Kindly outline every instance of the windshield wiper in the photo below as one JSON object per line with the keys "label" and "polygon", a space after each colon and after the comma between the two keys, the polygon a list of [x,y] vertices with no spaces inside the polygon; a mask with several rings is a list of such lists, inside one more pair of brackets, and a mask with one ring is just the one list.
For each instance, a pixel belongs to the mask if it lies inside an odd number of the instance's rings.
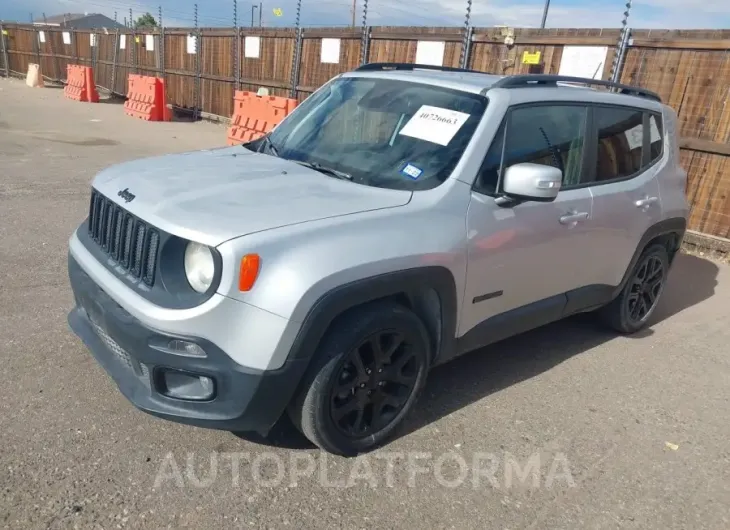
{"label": "windshield wiper", "polygon": [[353,176],[351,174],[333,169],[322,165],[318,163],[313,162],[295,161],[301,165],[313,169],[322,173],[339,179],[351,181],[353,180]]}
{"label": "windshield wiper", "polygon": [[[266,146],[271,154],[277,157],[279,157],[278,150],[274,145],[269,136],[267,135],[262,138],[262,141],[261,146]],[[259,149],[258,152],[261,152],[261,149]]]}

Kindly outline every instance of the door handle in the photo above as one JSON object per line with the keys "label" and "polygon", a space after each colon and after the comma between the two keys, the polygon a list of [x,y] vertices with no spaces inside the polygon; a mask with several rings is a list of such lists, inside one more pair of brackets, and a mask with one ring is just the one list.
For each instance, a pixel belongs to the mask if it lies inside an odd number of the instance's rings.
{"label": "door handle", "polygon": [[582,221],[587,220],[589,216],[588,212],[573,212],[568,214],[561,216],[559,220],[561,224],[568,225],[572,225],[578,222]]}
{"label": "door handle", "polygon": [[638,208],[646,208],[655,203],[658,202],[658,197],[648,197],[635,201],[635,206]]}

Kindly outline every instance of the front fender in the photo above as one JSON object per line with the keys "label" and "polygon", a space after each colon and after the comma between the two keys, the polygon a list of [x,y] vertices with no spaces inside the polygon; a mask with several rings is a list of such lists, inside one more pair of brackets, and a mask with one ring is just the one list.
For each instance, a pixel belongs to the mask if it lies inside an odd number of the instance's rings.
{"label": "front fender", "polygon": [[[298,342],[302,329],[317,330],[306,340],[316,337],[315,345],[334,317],[350,307],[392,294],[429,286],[439,294],[443,315],[441,321],[454,328],[442,333],[440,337],[453,337],[466,274],[466,246],[463,216],[440,215],[431,210],[428,234],[424,234],[424,220],[418,214],[390,216],[381,211],[308,223],[250,235],[226,243],[218,247],[223,263],[223,276],[219,289],[220,293],[288,319],[292,327],[297,327]],[[250,292],[238,291],[238,266],[242,255],[255,252],[261,257],[259,276]],[[278,368],[289,356],[277,351],[277,359],[272,359],[270,369]],[[291,349],[293,355],[306,357],[308,349],[294,344]]]}

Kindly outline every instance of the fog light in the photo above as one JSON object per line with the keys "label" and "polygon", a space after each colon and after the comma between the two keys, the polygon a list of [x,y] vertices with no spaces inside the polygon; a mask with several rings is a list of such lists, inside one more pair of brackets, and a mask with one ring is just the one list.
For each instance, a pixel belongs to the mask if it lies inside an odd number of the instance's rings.
{"label": "fog light", "polygon": [[197,357],[206,357],[206,353],[198,344],[180,339],[173,339],[165,344],[150,344],[151,347],[163,352],[179,355]]}
{"label": "fog light", "polygon": [[167,369],[159,369],[158,384],[160,392],[167,396],[178,399],[200,401],[208,400],[212,399],[215,393],[215,385],[213,380],[209,377]]}

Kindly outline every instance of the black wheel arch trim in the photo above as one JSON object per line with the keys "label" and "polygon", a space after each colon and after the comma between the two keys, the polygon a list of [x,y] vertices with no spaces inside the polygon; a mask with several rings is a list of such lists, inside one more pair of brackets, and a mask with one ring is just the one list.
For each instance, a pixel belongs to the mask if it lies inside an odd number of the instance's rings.
{"label": "black wheel arch trim", "polygon": [[643,235],[633,255],[620,284],[614,290],[612,294],[612,299],[619,295],[626,285],[636,264],[644,251],[652,240],[662,236],[671,235],[676,235],[675,248],[671,250],[676,253],[680,249],[687,227],[687,220],[683,217],[673,217],[661,221],[651,226]]}
{"label": "black wheel arch trim", "polygon": [[[317,347],[332,323],[339,316],[351,309],[364,304],[403,293],[408,294],[421,292],[425,289],[432,289],[439,295],[441,312],[440,319],[440,330],[435,338],[437,347],[433,353],[432,364],[436,363],[443,353],[454,349],[456,341],[457,298],[455,281],[451,271],[441,266],[426,266],[386,273],[362,279],[336,287],[319,298],[308,312],[293,343],[289,359],[311,359],[314,355]],[[430,334],[435,331],[429,328]]]}

